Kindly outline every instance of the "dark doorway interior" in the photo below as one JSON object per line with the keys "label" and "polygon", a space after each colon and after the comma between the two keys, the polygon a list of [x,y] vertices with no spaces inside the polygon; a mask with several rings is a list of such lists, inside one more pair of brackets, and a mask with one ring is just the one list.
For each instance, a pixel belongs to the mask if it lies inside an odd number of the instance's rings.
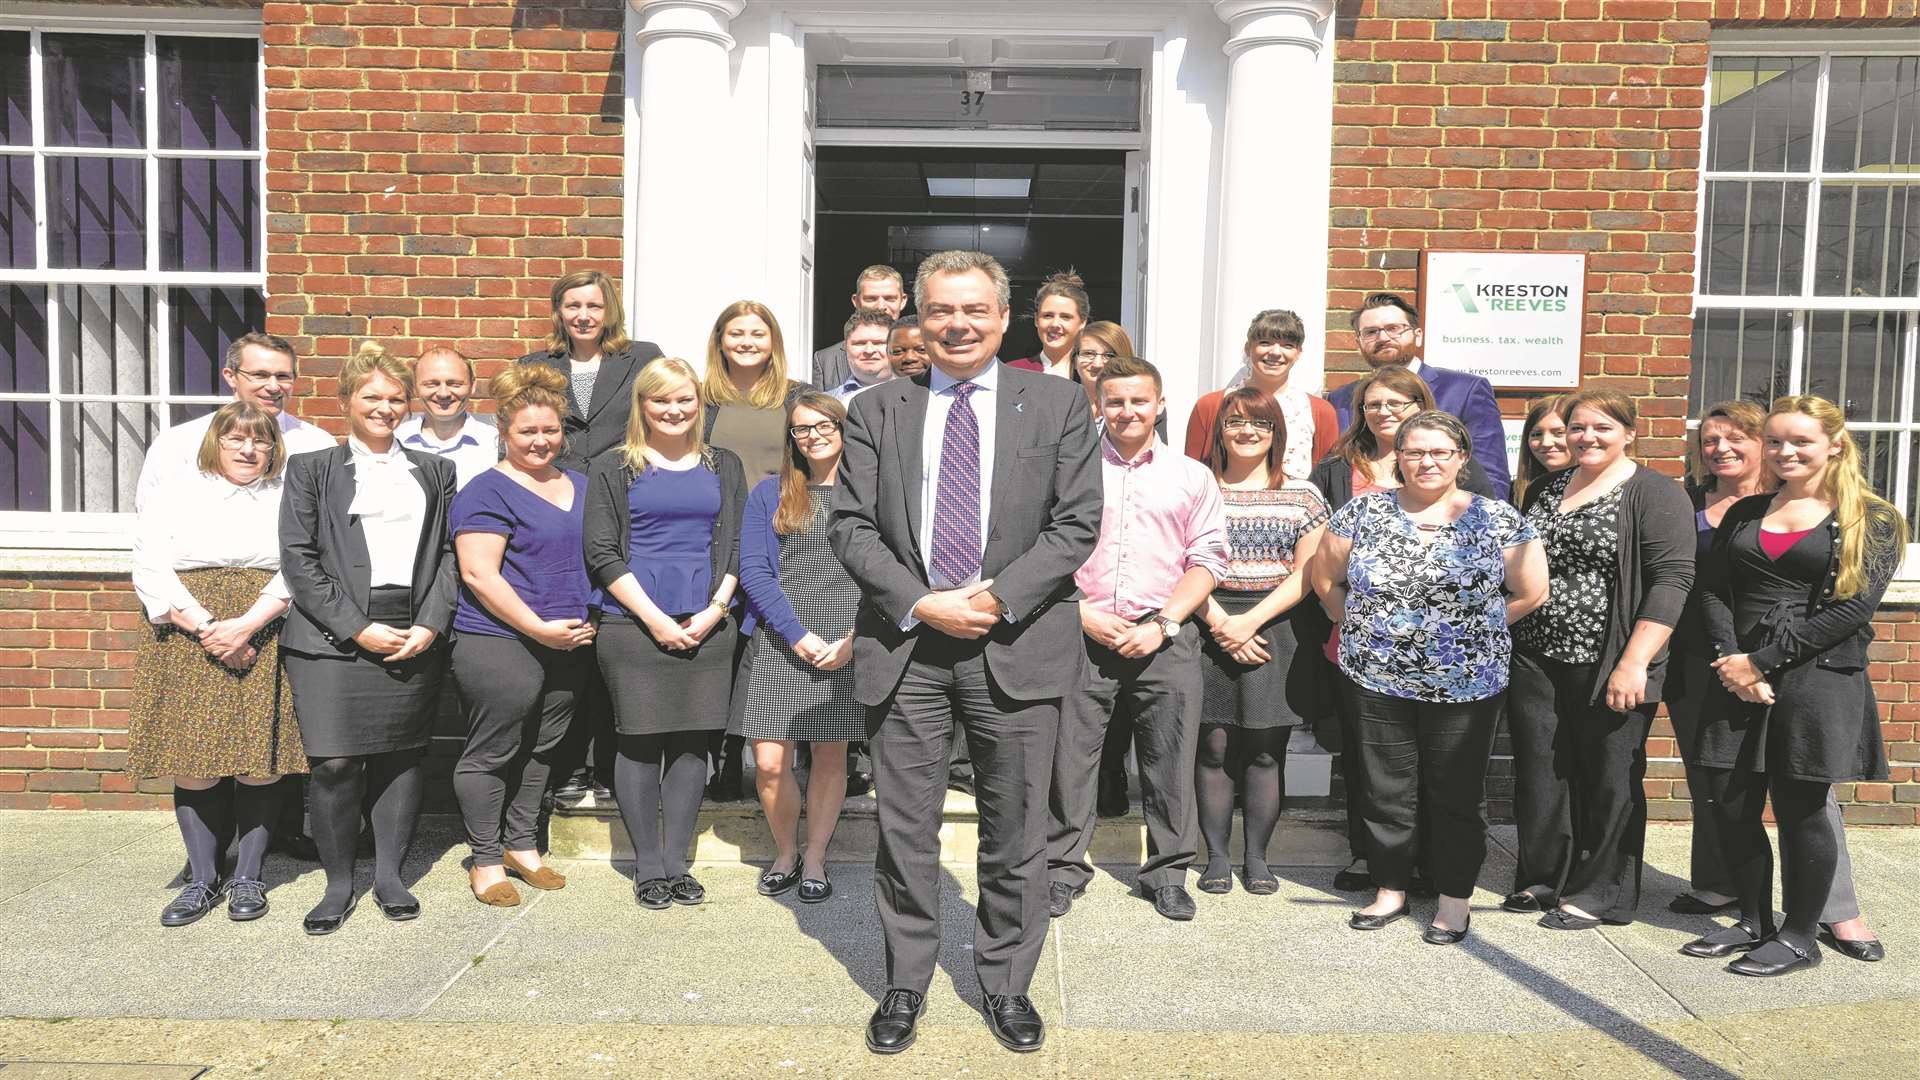
{"label": "dark doorway interior", "polygon": [[1014,319],[1001,355],[1008,359],[1033,355],[1039,348],[1030,317],[1036,290],[1049,274],[1072,266],[1086,282],[1095,319],[1120,319],[1125,181],[1125,152],[1096,150],[1051,151],[1026,149],[822,147],[817,158],[815,349],[837,342],[848,313],[852,281],[863,267],[885,262],[903,271],[911,295],[913,272],[919,261],[935,251],[957,248],[983,249],[999,259],[1012,279]]}

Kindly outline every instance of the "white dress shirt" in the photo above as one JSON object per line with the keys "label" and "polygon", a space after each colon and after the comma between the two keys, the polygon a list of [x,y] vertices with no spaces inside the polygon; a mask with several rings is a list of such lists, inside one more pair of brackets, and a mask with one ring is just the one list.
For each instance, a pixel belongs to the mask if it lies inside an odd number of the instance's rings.
{"label": "white dress shirt", "polygon": [[395,437],[404,446],[450,459],[456,470],[456,491],[485,471],[495,466],[500,460],[500,435],[495,425],[470,413],[465,414],[462,428],[450,442],[440,442],[424,421],[424,416],[416,414],[401,423],[395,430]]}
{"label": "white dress shirt", "polygon": [[[210,413],[170,427],[161,432],[148,447],[135,492],[135,512],[142,512],[150,502],[152,494],[170,477],[199,477],[198,454],[213,417]],[[287,456],[333,448],[339,443],[330,433],[283,410],[277,418]]]}
{"label": "white dress shirt", "polygon": [[195,471],[174,474],[162,481],[138,519],[134,542],[132,583],[150,621],[164,624],[171,609],[184,611],[200,605],[179,579],[177,571],[221,567],[234,567],[277,571],[262,593],[285,601],[291,595],[278,571],[281,557],[278,530],[282,483],[279,478],[257,480],[248,485],[236,485],[220,475]]}
{"label": "white dress shirt", "polygon": [[355,438],[348,438],[356,491],[348,513],[359,516],[370,556],[370,586],[411,586],[415,559],[426,514],[426,493],[415,476],[416,468],[396,439],[385,454],[376,454]]}
{"label": "white dress shirt", "polygon": [[[933,532],[942,449],[948,416],[956,397],[953,389],[957,381],[934,366],[930,374],[930,394],[923,436],[923,461],[921,497],[922,520],[919,537],[930,583],[936,591],[970,584],[979,580],[979,571],[964,581],[949,581],[932,568]],[[970,395],[969,402],[977,419],[980,445],[979,512],[979,535],[984,549],[990,515],[995,450],[997,381],[1002,366],[996,358],[970,380],[979,388]]]}

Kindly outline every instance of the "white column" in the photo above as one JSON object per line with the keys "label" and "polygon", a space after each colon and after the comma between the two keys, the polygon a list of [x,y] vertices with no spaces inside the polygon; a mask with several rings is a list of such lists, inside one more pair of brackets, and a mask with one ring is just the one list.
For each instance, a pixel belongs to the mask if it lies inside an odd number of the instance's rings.
{"label": "white column", "polygon": [[659,343],[667,355],[682,356],[700,367],[704,354],[704,339],[715,313],[737,296],[722,295],[720,263],[733,244],[726,144],[732,96],[729,23],[745,8],[745,0],[629,0],[641,23],[630,45],[637,58],[638,85],[630,91],[633,108],[630,118],[637,126],[627,197],[632,200],[631,278],[624,286],[634,336]]}
{"label": "white column", "polygon": [[1299,314],[1306,327],[1306,348],[1291,381],[1309,390],[1321,387],[1324,369],[1332,119],[1331,21],[1335,5],[1331,0],[1213,0],[1214,11],[1228,25],[1229,89],[1225,131],[1215,321],[1215,387],[1241,369],[1245,328],[1254,314],[1266,308],[1289,308]]}

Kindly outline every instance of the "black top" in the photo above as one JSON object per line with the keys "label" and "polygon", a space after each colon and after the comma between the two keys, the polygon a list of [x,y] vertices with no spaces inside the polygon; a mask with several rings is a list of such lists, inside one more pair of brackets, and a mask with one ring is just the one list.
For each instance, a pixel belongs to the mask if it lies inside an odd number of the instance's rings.
{"label": "black top", "polygon": [[1619,519],[1624,484],[1570,512],[1559,511],[1572,473],[1568,469],[1541,482],[1538,497],[1529,500],[1528,520],[1542,537],[1549,563],[1550,587],[1547,602],[1513,626],[1515,644],[1533,654],[1572,664],[1596,663],[1605,635],[1618,567]]}
{"label": "black top", "polygon": [[[637,476],[624,459],[622,448],[615,448],[595,459],[589,472],[583,538],[587,568],[594,585],[603,590],[630,571],[629,558],[631,538],[628,493]],[[739,457],[723,447],[705,447],[702,466],[718,475],[721,487],[721,508],[714,520],[711,545],[711,581],[716,590],[725,575],[739,576],[739,537],[747,492],[743,469]],[[744,594],[736,587],[733,603],[740,604]]]}
{"label": "black top", "polygon": [[661,349],[650,341],[632,341],[626,350],[604,356],[593,382],[590,401],[583,415],[572,391],[571,358],[565,354],[553,355],[543,350],[522,356],[518,363],[547,363],[568,378],[569,413],[563,420],[567,442],[565,450],[553,463],[558,467],[587,473],[590,461],[623,442],[631,407],[633,380],[646,363],[662,355]]}

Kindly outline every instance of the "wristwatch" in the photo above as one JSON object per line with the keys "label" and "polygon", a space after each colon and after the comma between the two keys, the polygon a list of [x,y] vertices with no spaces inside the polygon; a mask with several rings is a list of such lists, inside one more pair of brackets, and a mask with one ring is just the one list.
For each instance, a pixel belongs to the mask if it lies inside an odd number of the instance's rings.
{"label": "wristwatch", "polygon": [[1159,627],[1168,641],[1174,640],[1180,631],[1181,624],[1157,612],[1148,617],[1151,621]]}

